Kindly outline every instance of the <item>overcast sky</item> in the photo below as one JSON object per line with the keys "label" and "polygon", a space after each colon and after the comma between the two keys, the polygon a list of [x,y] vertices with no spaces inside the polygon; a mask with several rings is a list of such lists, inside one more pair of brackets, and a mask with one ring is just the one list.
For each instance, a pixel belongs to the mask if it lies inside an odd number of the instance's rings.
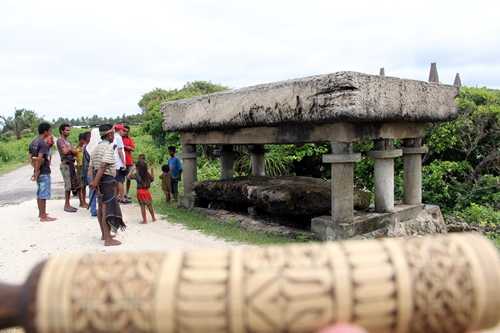
{"label": "overcast sky", "polygon": [[460,72],[464,85],[500,87],[500,2],[476,0],[402,1],[266,0],[226,0],[132,1],[90,0],[80,1],[0,0],[0,115],[10,115],[15,108],[30,108],[49,119],[60,116],[71,117],[89,116],[95,114],[112,116],[140,112],[137,103],[143,94],[155,88],[179,88],[188,81],[207,80],[234,88],[268,82],[342,70],[351,70],[376,74],[381,66],[385,67],[386,75],[426,80],[430,62],[437,62],[441,83],[452,83],[455,73]]}

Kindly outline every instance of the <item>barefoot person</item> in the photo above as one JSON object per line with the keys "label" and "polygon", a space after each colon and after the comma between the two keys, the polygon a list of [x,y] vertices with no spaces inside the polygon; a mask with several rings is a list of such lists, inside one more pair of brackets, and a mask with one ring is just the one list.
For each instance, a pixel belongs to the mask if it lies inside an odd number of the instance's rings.
{"label": "barefoot person", "polygon": [[79,134],[79,141],[78,145],[75,150],[77,152],[75,156],[76,164],[76,173],[79,180],[80,186],[78,193],[80,203],[80,207],[86,209],[89,207],[86,201],[86,188],[87,184],[86,173],[84,173],[83,168],[84,168],[85,148],[86,145],[90,139],[90,132],[84,132]]}
{"label": "barefoot person", "polygon": [[39,213],[39,218],[41,222],[55,221],[57,219],[49,216],[46,211],[46,200],[50,199],[51,191],[51,181],[50,176],[51,172],[50,165],[50,149],[49,142],[51,141],[52,134],[51,125],[45,122],[39,124],[38,129],[39,136],[34,140],[31,143],[29,147],[30,154],[34,159],[34,171],[33,180],[37,182],[37,202]]}
{"label": "barefoot person", "polygon": [[181,179],[182,171],[183,171],[181,162],[176,156],[176,147],[171,145],[168,149],[170,156],[168,161],[168,165],[170,170],[171,180],[171,192],[175,201],[179,200],[178,199],[178,184]]}
{"label": "barefoot person", "polygon": [[151,215],[153,223],[156,221],[154,210],[152,204],[152,196],[149,189],[154,178],[154,173],[152,167],[150,172],[148,169],[148,165],[145,160],[145,156],[142,154],[138,156],[138,160],[135,166],[135,170],[129,174],[128,178],[136,180],[137,184],[137,199],[140,205],[141,210],[142,220],[141,224],[147,224],[147,215],[146,208],[148,209]]}
{"label": "barefoot person", "polygon": [[115,160],[116,176],[115,176],[118,193],[117,194],[118,201],[121,203],[130,203],[130,200],[125,199],[124,194],[124,183],[126,178],[128,174],[125,163],[125,156],[124,145],[122,137],[125,132],[125,127],[121,124],[115,124],[114,129],[115,130],[114,137],[112,144],[113,144]]}
{"label": "barefoot person", "polygon": [[101,238],[104,242],[104,246],[114,246],[122,244],[117,240],[113,239],[110,231],[117,232],[118,229],[124,230],[126,227],[123,221],[120,207],[116,195],[116,182],[115,177],[116,175],[114,149],[113,148],[114,133],[112,125],[107,124],[99,126],[99,130],[102,141],[96,147],[92,152],[90,166],[94,176],[90,186],[98,192],[98,219],[101,231]]}
{"label": "barefoot person", "polygon": [[60,137],[56,143],[60,155],[61,161],[60,169],[64,182],[65,198],[64,211],[73,213],[78,210],[70,205],[70,196],[72,191],[79,190],[80,186],[76,173],[75,164],[75,158],[77,151],[72,146],[68,139],[71,130],[71,126],[65,123],[60,125],[59,129]]}
{"label": "barefoot person", "polygon": [[162,173],[159,177],[161,181],[161,187],[164,194],[166,204],[167,203],[169,203],[171,199],[171,177],[170,170],[168,164],[166,164],[161,167],[162,171]]}

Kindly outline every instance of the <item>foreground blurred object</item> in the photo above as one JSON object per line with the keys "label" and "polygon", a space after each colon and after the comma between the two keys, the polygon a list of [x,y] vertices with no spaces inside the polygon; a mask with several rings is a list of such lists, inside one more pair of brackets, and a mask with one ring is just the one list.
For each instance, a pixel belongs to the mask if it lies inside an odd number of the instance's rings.
{"label": "foreground blurred object", "polygon": [[22,325],[28,332],[314,332],[336,322],[352,322],[371,332],[466,332],[493,327],[499,322],[500,290],[500,267],[497,249],[487,240],[475,234],[452,234],[447,236],[311,244],[160,253],[128,253],[101,255],[74,255],[51,258],[37,266],[22,287],[0,285],[0,328]]}

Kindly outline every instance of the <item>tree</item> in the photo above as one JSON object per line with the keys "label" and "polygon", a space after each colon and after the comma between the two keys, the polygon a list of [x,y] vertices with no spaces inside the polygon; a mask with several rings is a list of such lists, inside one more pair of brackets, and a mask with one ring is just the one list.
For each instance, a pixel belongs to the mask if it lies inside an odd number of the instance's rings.
{"label": "tree", "polygon": [[22,109],[16,109],[15,112],[14,117],[10,117],[0,116],[0,120],[2,121],[2,133],[13,132],[17,140],[21,139],[22,135],[26,130],[31,131],[35,131],[38,124],[41,120],[34,111],[30,110]]}
{"label": "tree", "polygon": [[156,145],[163,145],[167,142],[174,143],[171,141],[176,141],[179,137],[175,134],[171,134],[169,138],[163,128],[163,116],[160,111],[161,105],[163,102],[170,101],[208,94],[229,89],[227,87],[206,81],[196,81],[186,83],[181,90],[175,89],[168,90],[157,88],[143,95],[141,99],[138,103],[143,112],[143,130],[152,136]]}

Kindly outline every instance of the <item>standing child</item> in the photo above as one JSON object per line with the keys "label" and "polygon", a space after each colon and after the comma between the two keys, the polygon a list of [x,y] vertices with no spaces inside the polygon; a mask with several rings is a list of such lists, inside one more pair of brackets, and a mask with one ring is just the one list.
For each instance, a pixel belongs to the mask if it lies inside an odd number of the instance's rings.
{"label": "standing child", "polygon": [[163,190],[165,196],[165,200],[167,203],[170,202],[171,196],[171,180],[170,169],[168,165],[167,164],[162,166],[162,173],[159,178],[162,182],[162,192]]}
{"label": "standing child", "polygon": [[79,141],[78,145],[75,150],[76,150],[75,158],[76,164],[76,174],[79,181],[82,186],[77,190],[80,203],[80,207],[84,208],[88,208],[88,204],[86,202],[86,183],[82,176],[87,174],[83,172],[84,162],[84,149],[87,142],[87,136],[90,136],[90,132],[79,133]]}
{"label": "standing child", "polygon": [[149,173],[148,169],[148,165],[143,154],[140,154],[137,162],[135,165],[135,171],[130,173],[128,177],[131,179],[135,179],[137,184],[137,198],[141,208],[142,221],[141,224],[147,224],[147,217],[146,208],[148,209],[151,215],[153,223],[156,221],[154,210],[152,204],[152,196],[149,189],[154,178],[153,168]]}

